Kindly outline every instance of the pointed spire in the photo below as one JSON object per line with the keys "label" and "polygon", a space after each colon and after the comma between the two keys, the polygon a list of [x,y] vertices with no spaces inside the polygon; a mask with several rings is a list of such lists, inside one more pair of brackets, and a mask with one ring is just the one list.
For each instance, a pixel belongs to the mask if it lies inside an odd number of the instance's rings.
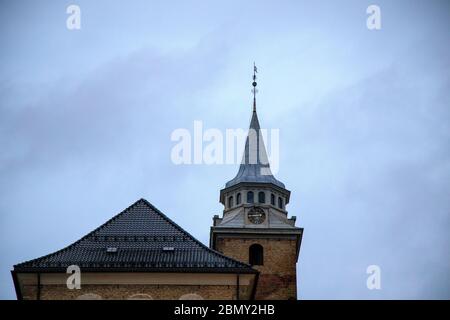
{"label": "pointed spire", "polygon": [[256,94],[258,91],[257,87],[256,89],[257,84],[256,79],[257,79],[256,74],[257,72],[257,68],[255,62],[254,63],[254,68],[253,81],[252,85],[253,87],[252,91],[253,93],[253,112],[256,112]]}
{"label": "pointed spire", "polygon": [[244,152],[241,164],[240,165],[239,170],[235,178],[226,183],[227,188],[242,182],[272,183],[284,189],[284,184],[276,179],[272,174],[270,170],[270,166],[260,127],[256,110],[256,98],[257,88],[256,77],[257,69],[254,63],[253,86],[253,110],[249,128],[249,132],[246,140]]}

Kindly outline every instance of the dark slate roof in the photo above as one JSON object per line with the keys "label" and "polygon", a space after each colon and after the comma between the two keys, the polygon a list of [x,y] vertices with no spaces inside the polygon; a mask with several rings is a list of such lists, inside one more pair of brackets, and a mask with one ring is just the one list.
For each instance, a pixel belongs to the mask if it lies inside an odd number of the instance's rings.
{"label": "dark slate roof", "polygon": [[[102,225],[79,240],[65,248],[54,253],[13,266],[16,272],[65,272],[68,265],[78,265],[82,271],[120,271],[165,272],[224,272],[257,273],[247,264],[239,262],[207,247],[184,230],[146,200],[141,199]],[[117,247],[117,252],[107,252],[112,251]]]}
{"label": "dark slate roof", "polygon": [[[250,125],[249,132],[249,136],[247,136],[243,158],[238,172],[235,178],[226,183],[225,188],[231,187],[239,183],[246,182],[255,183],[271,183],[284,189],[285,185],[274,177],[271,172],[263,139],[260,135],[260,127],[256,111],[254,107]],[[249,138],[252,131],[253,133],[252,139]]]}

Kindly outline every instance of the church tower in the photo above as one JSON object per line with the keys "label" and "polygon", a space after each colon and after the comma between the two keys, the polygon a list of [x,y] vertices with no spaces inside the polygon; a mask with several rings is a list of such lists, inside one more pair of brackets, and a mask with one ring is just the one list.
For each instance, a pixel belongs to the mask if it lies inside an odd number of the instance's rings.
{"label": "church tower", "polygon": [[259,270],[259,277],[255,295],[256,299],[297,299],[296,270],[296,264],[298,259],[303,230],[295,226],[296,216],[289,218],[286,208],[290,198],[290,191],[286,189],[284,184],[275,178],[271,172],[256,110],[256,67],[254,67],[253,84],[253,109],[249,131],[246,141],[243,158],[236,177],[225,184],[225,188],[220,191],[220,201],[224,206],[222,217],[214,216],[210,234],[210,246],[225,255],[252,265],[254,269]]}

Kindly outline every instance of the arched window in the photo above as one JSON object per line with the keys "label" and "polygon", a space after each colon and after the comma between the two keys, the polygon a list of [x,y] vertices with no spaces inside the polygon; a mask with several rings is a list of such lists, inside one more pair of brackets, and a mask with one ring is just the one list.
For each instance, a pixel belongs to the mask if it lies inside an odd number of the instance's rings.
{"label": "arched window", "polygon": [[228,206],[229,208],[233,207],[233,196],[230,196],[228,199]]}
{"label": "arched window", "polygon": [[92,293],[88,293],[81,295],[76,298],[78,300],[102,300],[102,297],[100,295]]}
{"label": "arched window", "polygon": [[271,205],[275,206],[275,196],[272,192],[271,197]]}
{"label": "arched window", "polygon": [[241,193],[238,193],[237,196],[236,203],[238,206],[241,202]]}
{"label": "arched window", "polygon": [[247,192],[247,203],[254,203],[254,193],[252,191],[248,191],[250,192]]}
{"label": "arched window", "polygon": [[249,261],[250,265],[263,265],[263,248],[261,245],[257,244],[254,244],[249,247]]}
{"label": "arched window", "polygon": [[201,296],[195,293],[187,293],[189,294],[185,294],[180,297],[179,300],[203,300],[205,299]]}
{"label": "arched window", "polygon": [[130,296],[129,295],[128,300],[153,300],[153,299],[150,295],[146,294],[134,294]]}
{"label": "arched window", "polygon": [[265,203],[265,193],[261,191],[261,192],[258,193],[258,202],[261,203]]}
{"label": "arched window", "polygon": [[278,200],[278,207],[281,209],[283,209],[283,201],[281,197],[279,197]]}

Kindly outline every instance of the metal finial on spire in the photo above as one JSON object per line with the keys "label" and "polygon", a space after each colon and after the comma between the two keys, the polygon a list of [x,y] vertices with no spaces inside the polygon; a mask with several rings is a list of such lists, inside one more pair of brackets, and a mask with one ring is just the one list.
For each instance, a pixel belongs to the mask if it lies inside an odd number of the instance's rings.
{"label": "metal finial on spire", "polygon": [[258,91],[257,87],[256,89],[257,83],[256,81],[257,77],[256,78],[257,68],[255,62],[254,64],[254,68],[253,81],[252,86],[253,84],[253,88],[252,90],[254,98],[253,101],[253,111],[256,112],[256,94]]}

